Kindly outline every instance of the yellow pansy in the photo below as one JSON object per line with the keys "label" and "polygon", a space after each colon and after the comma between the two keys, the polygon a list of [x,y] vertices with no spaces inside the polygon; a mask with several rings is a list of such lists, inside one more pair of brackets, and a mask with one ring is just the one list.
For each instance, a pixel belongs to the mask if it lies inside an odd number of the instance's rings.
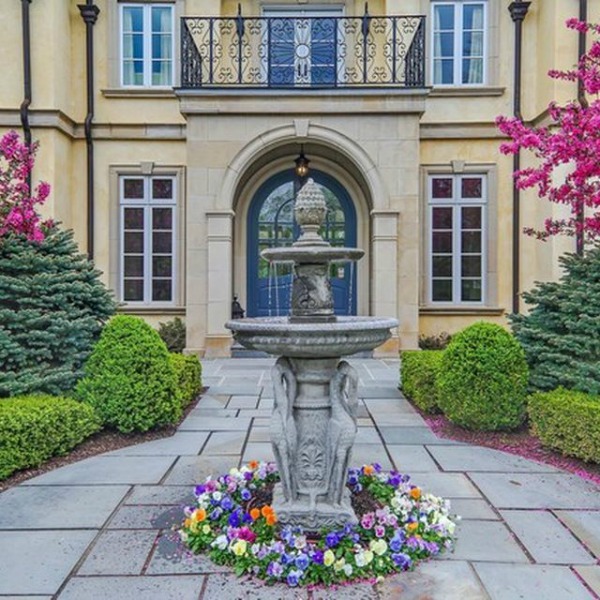
{"label": "yellow pansy", "polygon": [[232,547],[232,551],[238,556],[242,556],[246,554],[247,550],[247,541],[238,539],[233,545]]}
{"label": "yellow pansy", "polygon": [[335,559],[335,557],[334,553],[330,550],[326,550],[324,554],[323,559],[324,565],[329,567],[330,566],[334,563]]}

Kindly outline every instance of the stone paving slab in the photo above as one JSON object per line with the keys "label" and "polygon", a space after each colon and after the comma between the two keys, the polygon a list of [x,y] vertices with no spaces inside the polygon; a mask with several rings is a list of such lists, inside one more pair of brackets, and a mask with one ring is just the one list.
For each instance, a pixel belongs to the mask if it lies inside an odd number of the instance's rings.
{"label": "stone paving slab", "polygon": [[270,442],[270,432],[269,428],[263,427],[252,427],[252,428],[248,437],[248,442]]}
{"label": "stone paving slab", "polygon": [[502,510],[501,514],[504,520],[526,548],[529,553],[537,563],[556,564],[593,564],[597,561],[591,555],[551,513],[544,511],[522,510]]}
{"label": "stone paving slab", "polygon": [[600,559],[600,511],[555,511],[556,516],[581,540],[596,557]]}
{"label": "stone paving slab", "polygon": [[471,446],[441,447],[433,445],[428,449],[444,471],[455,471],[464,472],[468,471],[503,472],[559,472],[555,468],[544,464],[528,460],[521,457],[488,448]]}
{"label": "stone paving slab", "polygon": [[186,485],[193,486],[204,481],[208,475],[219,475],[227,472],[233,467],[238,467],[240,459],[237,455],[202,455],[197,457],[186,456],[179,459],[164,481],[165,485]]}
{"label": "stone paving slab", "polygon": [[144,485],[137,485],[125,500],[124,504],[151,505],[164,505],[168,504],[187,505],[193,503],[195,498],[193,492],[193,488],[189,485],[164,485],[160,486]]}
{"label": "stone paving slab", "polygon": [[559,509],[584,509],[589,508],[600,509],[600,495],[598,487],[574,475],[559,473],[538,474],[520,473],[471,473],[470,477],[492,504],[499,508],[517,508],[532,509],[536,508]]}
{"label": "stone paving slab", "polygon": [[439,445],[463,445],[456,441],[438,437],[426,426],[421,427],[413,426],[394,426],[390,427],[384,426],[380,426],[380,431],[385,443],[390,444],[408,444],[412,445],[416,444]]}
{"label": "stone paving slab", "polygon": [[127,531],[105,531],[99,537],[82,565],[77,572],[78,575],[140,575],[145,562],[152,549],[158,533],[150,530],[141,530]]}
{"label": "stone paving slab", "polygon": [[567,567],[560,566],[475,563],[474,567],[490,595],[491,600],[591,600],[593,596]]}
{"label": "stone paving slab", "polygon": [[127,486],[17,486],[0,494],[0,530],[18,529],[70,529],[101,528],[131,488]]}
{"label": "stone paving slab", "polygon": [[457,525],[457,537],[454,552],[441,554],[440,559],[515,563],[528,563],[529,559],[517,543],[509,530],[502,522],[464,520]]}
{"label": "stone paving slab", "polygon": [[451,512],[461,517],[461,519],[486,520],[501,520],[499,515],[484,499],[475,499],[453,498],[451,501]]}
{"label": "stone paving slab", "polygon": [[386,413],[372,412],[372,418],[378,426],[390,427],[390,426],[413,427],[422,427],[426,425],[420,415],[408,412],[402,413]]}
{"label": "stone paving slab", "polygon": [[359,386],[358,391],[358,396],[362,398],[387,399],[394,398],[403,399],[401,392],[395,387],[388,385],[383,386],[381,385],[367,385]]}
{"label": "stone paving slab", "polygon": [[273,450],[270,442],[249,442],[246,446],[245,451],[242,457],[242,462],[244,463],[252,460],[267,461],[271,462],[275,461]]}
{"label": "stone paving slab", "polygon": [[352,450],[350,465],[357,467],[367,464],[379,463],[385,471],[392,468],[392,464],[388,456],[384,444],[355,444]]}
{"label": "stone paving slab", "polygon": [[357,434],[355,440],[355,444],[382,444],[381,438],[377,430],[373,427],[357,427]]}
{"label": "stone paving slab", "polygon": [[419,565],[415,570],[386,578],[383,582],[377,585],[380,600],[490,600],[489,596],[482,586],[471,566],[465,561],[431,561]]}
{"label": "stone paving slab", "polygon": [[579,575],[596,595],[598,597],[600,597],[600,566],[576,566],[575,570]]}
{"label": "stone paving slab", "polygon": [[181,505],[125,505],[120,508],[111,519],[107,525],[108,529],[132,529],[136,530],[147,529],[165,529],[180,525],[183,519],[183,511]]}
{"label": "stone paving slab", "polygon": [[187,550],[181,541],[176,531],[163,531],[157,540],[152,557],[146,569],[146,574],[151,575],[209,574],[214,573],[232,573],[229,567],[216,565],[204,554],[196,555]]}
{"label": "stone paving slab", "polygon": [[65,588],[58,597],[59,600],[187,600],[198,600],[205,580],[201,575],[170,577],[166,576],[136,577],[119,576],[115,577],[75,577],[70,580]]}
{"label": "stone paving slab", "polygon": [[351,585],[339,586],[334,586],[323,589],[316,589],[312,591],[311,600],[378,600],[379,596],[378,592],[372,583],[364,582],[358,582]]}
{"label": "stone paving slab", "polygon": [[209,438],[202,452],[203,455],[228,455],[230,454],[237,455],[241,454],[247,435],[247,431],[217,431],[211,433]]}
{"label": "stone paving slab", "polygon": [[396,399],[392,400],[388,399],[374,399],[366,398],[362,400],[372,414],[378,414],[382,413],[393,414],[412,414],[417,415],[419,414],[411,404],[405,399]]}
{"label": "stone paving slab", "polygon": [[167,438],[130,446],[114,451],[107,453],[106,456],[168,456],[195,455],[199,454],[209,436],[209,432],[177,432],[172,436]]}
{"label": "stone paving slab", "polygon": [[227,409],[206,407],[199,404],[188,413],[188,417],[208,418],[210,417],[233,418],[238,417],[240,412],[239,409]]}
{"label": "stone paving slab", "polygon": [[254,395],[252,396],[232,396],[227,406],[228,409],[256,409],[259,399],[259,395]]}
{"label": "stone paving slab", "polygon": [[121,484],[158,483],[164,476],[176,460],[175,457],[136,457],[108,456],[100,455],[63,467],[26,481],[26,485],[60,485]]}
{"label": "stone paving slab", "polygon": [[452,473],[428,473],[415,473],[411,478],[412,483],[419,486],[426,492],[439,496],[450,498],[480,498],[481,496],[478,491],[464,474]]}
{"label": "stone paving slab", "polygon": [[235,430],[246,431],[250,425],[250,418],[231,418],[215,416],[188,416],[179,427],[179,431],[230,431]]}
{"label": "stone paving slab", "polygon": [[[1,558],[0,563],[0,594],[55,594],[58,590],[88,546],[97,534],[96,530],[47,530],[43,531],[0,531]],[[43,510],[44,506],[38,506],[38,510]]]}
{"label": "stone paving slab", "polygon": [[439,472],[438,467],[424,447],[420,445],[388,445],[387,450],[391,456],[397,470],[403,473],[407,472],[411,473],[422,472]]}
{"label": "stone paving slab", "polygon": [[309,599],[309,592],[304,589],[293,589],[284,584],[278,584],[271,586],[266,586],[256,580],[245,578],[239,578],[232,574],[209,575],[206,587],[204,591],[203,600],[303,600]]}
{"label": "stone paving slab", "polygon": [[263,390],[262,386],[252,382],[247,383],[241,382],[234,384],[228,382],[231,378],[227,377],[227,382],[219,385],[211,386],[211,394],[226,395],[239,395],[243,396],[254,395],[260,395]]}

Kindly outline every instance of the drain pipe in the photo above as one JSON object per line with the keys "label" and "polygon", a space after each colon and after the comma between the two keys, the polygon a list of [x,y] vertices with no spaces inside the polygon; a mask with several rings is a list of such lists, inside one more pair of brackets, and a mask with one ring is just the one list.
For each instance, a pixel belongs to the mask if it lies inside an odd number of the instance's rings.
{"label": "drain pipe", "polygon": [[[580,31],[578,41],[578,62],[585,53],[587,48],[587,37],[585,31]],[[578,81],[578,101],[581,107],[587,107],[588,103],[583,82],[580,78]],[[576,253],[581,257],[584,252],[584,236],[583,229],[576,234]],[[579,20],[587,23],[587,0],[579,0]],[[583,205],[578,211],[577,220],[580,226],[583,227],[585,214]]]}
{"label": "drain pipe", "polygon": [[[30,13],[29,11],[31,0],[21,0],[22,31],[23,63],[24,98],[20,106],[20,116],[25,142],[28,148],[31,148],[32,142],[31,126],[29,120],[29,108],[32,101],[31,66],[30,20]],[[27,177],[27,185],[31,191],[31,172]]]}
{"label": "drain pipe", "polygon": [[86,69],[87,91],[87,113],[85,118],[84,127],[87,149],[87,255],[91,261],[94,256],[94,152],[92,132],[92,123],[94,116],[94,66],[93,27],[100,11],[98,7],[93,4],[93,0],[86,0],[86,4],[78,5],[80,13],[86,25]]}
{"label": "drain pipe", "polygon": [[[509,5],[508,9],[515,26],[514,59],[514,80],[513,115],[522,121],[521,104],[521,81],[522,59],[522,24],[531,3],[527,1],[514,1]],[[519,313],[520,305],[519,291],[520,285],[520,192],[513,177],[513,216],[512,239],[513,252],[512,263],[512,313]],[[520,150],[513,155],[513,173],[521,169]]]}

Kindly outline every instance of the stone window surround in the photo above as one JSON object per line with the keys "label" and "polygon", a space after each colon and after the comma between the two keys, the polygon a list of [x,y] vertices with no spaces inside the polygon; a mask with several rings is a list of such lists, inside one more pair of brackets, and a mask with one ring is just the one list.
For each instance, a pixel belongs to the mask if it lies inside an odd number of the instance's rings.
{"label": "stone window surround", "polygon": [[[497,225],[498,218],[497,195],[497,165],[488,163],[467,163],[458,160],[454,160],[449,163],[436,165],[421,165],[421,211],[420,219],[422,224],[421,235],[421,267],[420,308],[426,309],[430,312],[437,311],[444,312],[454,309],[458,309],[462,312],[466,311],[473,312],[496,310],[498,301],[497,276],[497,240],[498,236]],[[428,243],[430,227],[430,217],[428,193],[428,181],[431,176],[440,175],[470,175],[483,175],[487,182],[487,187],[485,251],[486,256],[483,293],[484,301],[476,303],[460,302],[446,303],[429,301],[430,272],[428,248]]]}
{"label": "stone window surround", "polygon": [[180,19],[185,13],[185,0],[125,0],[121,1],[111,1],[107,3],[107,21],[108,25],[107,37],[107,89],[102,90],[104,94],[108,96],[115,90],[126,91],[128,95],[148,95],[149,91],[155,95],[163,94],[172,97],[173,93],[171,87],[151,86],[122,86],[120,78],[120,5],[125,4],[152,4],[173,5],[174,9],[173,17],[174,21],[174,27],[173,31],[174,41],[173,72],[173,87],[179,86],[180,77]]}
{"label": "stone window surround", "polygon": [[110,288],[119,296],[120,286],[121,226],[119,185],[121,177],[132,176],[169,176],[175,179],[176,202],[175,207],[175,267],[174,278],[173,299],[170,303],[152,302],[147,304],[129,303],[122,302],[121,307],[124,311],[136,313],[157,312],[163,313],[178,312],[185,307],[185,194],[185,167],[181,166],[156,165],[152,162],[143,162],[136,165],[113,165],[109,167],[110,198],[109,253],[109,271],[108,276]]}
{"label": "stone window surround", "polygon": [[504,89],[499,87],[499,73],[500,69],[499,50],[500,35],[499,31],[500,13],[500,0],[479,0],[486,3],[487,7],[486,24],[487,28],[486,32],[485,65],[485,79],[483,84],[474,85],[470,84],[439,85],[433,86],[432,81],[433,79],[432,73],[433,67],[432,4],[437,1],[446,1],[450,3],[454,0],[420,0],[421,15],[427,15],[426,42],[426,83],[433,87],[431,95],[451,96],[455,93],[462,96],[467,95],[501,95]]}

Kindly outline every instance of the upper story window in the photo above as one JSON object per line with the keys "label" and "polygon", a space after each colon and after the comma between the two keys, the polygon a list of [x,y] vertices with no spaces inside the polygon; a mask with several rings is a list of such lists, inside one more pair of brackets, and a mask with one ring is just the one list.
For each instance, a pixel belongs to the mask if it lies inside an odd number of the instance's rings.
{"label": "upper story window", "polygon": [[174,26],[174,13],[172,5],[155,3],[143,4],[120,4],[120,45],[121,85],[126,86],[164,87],[173,86]]}
{"label": "upper story window", "polygon": [[119,182],[120,210],[120,299],[125,302],[140,305],[163,304],[171,304],[175,303],[177,246],[176,232],[177,214],[176,177],[160,175],[162,176],[121,176]]}
{"label": "upper story window", "polygon": [[454,1],[432,2],[432,38],[433,42],[432,57],[433,62],[432,77],[433,85],[480,85],[486,82],[485,66],[487,38],[486,28],[487,14],[487,3],[482,1],[454,0]]}
{"label": "upper story window", "polygon": [[462,304],[481,304],[485,302],[487,233],[486,228],[487,180],[485,176],[473,174],[455,175],[433,175],[428,178],[428,221],[429,225],[428,238],[429,303]]}

